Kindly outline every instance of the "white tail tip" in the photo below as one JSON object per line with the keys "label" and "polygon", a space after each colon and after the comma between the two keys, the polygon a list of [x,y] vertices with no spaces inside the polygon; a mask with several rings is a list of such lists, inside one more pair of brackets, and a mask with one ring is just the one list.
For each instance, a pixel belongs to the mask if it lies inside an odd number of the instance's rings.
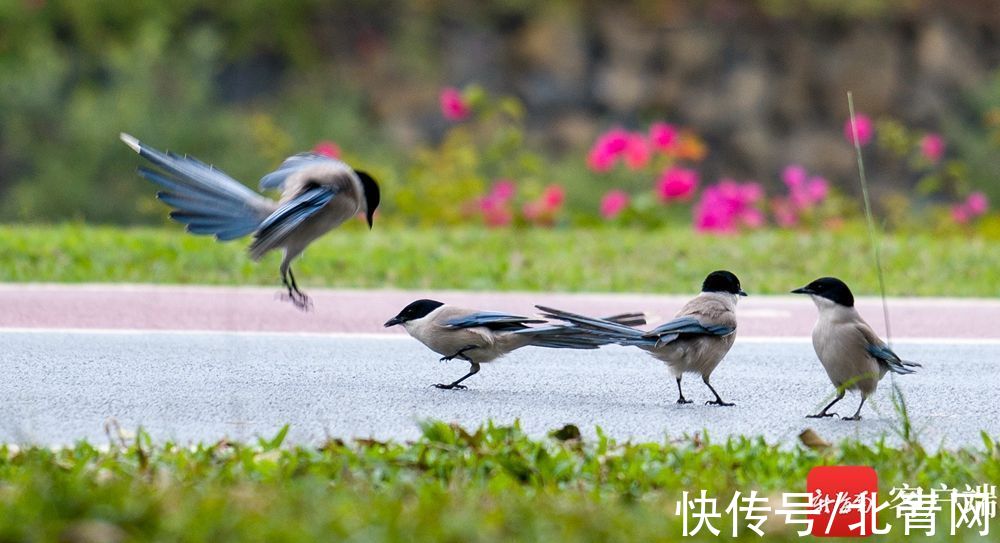
{"label": "white tail tip", "polygon": [[140,143],[138,139],[128,134],[124,133],[120,133],[120,139],[137,153],[140,153]]}

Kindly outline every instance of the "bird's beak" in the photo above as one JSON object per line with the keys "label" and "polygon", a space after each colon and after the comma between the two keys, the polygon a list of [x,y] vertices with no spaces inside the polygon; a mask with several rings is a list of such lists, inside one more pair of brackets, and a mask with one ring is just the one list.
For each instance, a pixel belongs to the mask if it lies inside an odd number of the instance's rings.
{"label": "bird's beak", "polygon": [[813,294],[813,291],[807,287],[802,287],[794,290],[790,291],[791,293],[800,294]]}
{"label": "bird's beak", "polygon": [[744,297],[748,296],[748,295],[744,290],[740,289],[737,294]]}
{"label": "bird's beak", "polygon": [[402,323],[403,322],[398,316],[392,318],[385,322],[384,327],[391,327]]}
{"label": "bird's beak", "polygon": [[374,211],[371,211],[366,213],[366,220],[369,226],[370,231],[371,230],[373,226],[373,221]]}

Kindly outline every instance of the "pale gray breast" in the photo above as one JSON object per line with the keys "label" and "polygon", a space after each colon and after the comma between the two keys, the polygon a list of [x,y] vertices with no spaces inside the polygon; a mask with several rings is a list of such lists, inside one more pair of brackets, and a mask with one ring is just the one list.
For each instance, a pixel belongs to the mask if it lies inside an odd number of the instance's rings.
{"label": "pale gray breast", "polygon": [[[726,336],[697,336],[681,338],[659,348],[648,349],[656,358],[666,362],[674,373],[691,372],[706,375],[711,374],[735,343],[735,332]],[[677,313],[676,317],[694,317],[704,325],[712,324],[736,328],[735,304],[731,295],[711,293],[703,293],[690,301]]]}
{"label": "pale gray breast", "polygon": [[854,322],[847,320],[821,317],[813,331],[813,346],[819,359],[833,384],[838,387],[846,385],[850,389],[858,389],[868,393],[875,390],[878,380],[882,375],[878,363],[866,350],[867,341]]}
{"label": "pale gray breast", "polygon": [[443,306],[428,314],[425,318],[403,324],[410,334],[432,350],[444,356],[450,356],[470,345],[474,345],[478,348],[464,353],[470,358],[477,362],[488,362],[504,354],[498,351],[493,332],[484,327],[457,329],[446,327],[445,322],[476,312],[474,310],[451,306]]}

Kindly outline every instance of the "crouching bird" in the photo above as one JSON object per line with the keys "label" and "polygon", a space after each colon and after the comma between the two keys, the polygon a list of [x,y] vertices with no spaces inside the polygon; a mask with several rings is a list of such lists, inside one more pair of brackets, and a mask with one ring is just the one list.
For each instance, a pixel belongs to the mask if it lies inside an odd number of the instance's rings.
{"label": "crouching bird", "polygon": [[260,179],[260,190],[281,190],[281,198],[276,201],[258,194],[224,173],[191,157],[157,151],[124,132],[120,137],[123,142],[152,164],[155,168],[139,167],[139,174],[160,187],[157,197],[173,208],[170,218],[187,225],[186,230],[194,234],[213,235],[218,241],[227,241],[253,234],[253,240],[249,248],[250,257],[256,261],[271,250],[282,249],[284,254],[280,267],[281,280],[287,291],[287,298],[299,309],[306,310],[312,307],[309,299],[298,287],[290,264],[314,240],[359,213],[364,213],[370,229],[380,198],[379,186],[373,177],[336,159],[312,153],[301,153],[288,158],[275,170]]}
{"label": "crouching bird", "polygon": [[818,309],[819,316],[812,333],[812,341],[814,349],[830,380],[837,389],[837,396],[820,412],[807,418],[820,418],[838,416],[829,412],[830,408],[844,397],[847,390],[858,390],[861,394],[861,402],[853,416],[842,418],[846,420],[861,420],[860,412],[867,398],[874,393],[881,378],[888,372],[899,374],[912,374],[921,364],[901,360],[877,335],[854,308],[854,297],[848,286],[838,278],[823,277],[790,292],[810,295]]}
{"label": "crouching bird", "polygon": [[[553,325],[544,320],[503,313],[477,310],[451,306],[435,300],[421,299],[409,304],[384,324],[385,328],[401,324],[410,335],[441,356],[440,361],[447,361],[457,358],[470,362],[470,370],[466,375],[449,384],[434,384],[439,389],[465,389],[463,381],[479,372],[481,364],[491,362],[518,348],[529,346],[576,349],[595,349],[608,342],[602,337],[583,332],[575,326]],[[629,313],[609,317],[611,322],[640,325],[645,323],[642,313]],[[547,326],[529,326],[535,324]]]}
{"label": "crouching bird", "polygon": [[677,404],[693,403],[684,397],[681,385],[683,373],[698,373],[715,398],[705,404],[724,406],[735,405],[724,401],[710,383],[711,374],[734,344],[737,325],[735,311],[738,298],[746,295],[737,277],[731,272],[722,270],[710,273],[703,282],[701,293],[683,306],[674,319],[649,331],[645,331],[621,324],[540,306],[543,316],[571,323],[611,343],[640,348],[666,364],[676,381],[679,395]]}

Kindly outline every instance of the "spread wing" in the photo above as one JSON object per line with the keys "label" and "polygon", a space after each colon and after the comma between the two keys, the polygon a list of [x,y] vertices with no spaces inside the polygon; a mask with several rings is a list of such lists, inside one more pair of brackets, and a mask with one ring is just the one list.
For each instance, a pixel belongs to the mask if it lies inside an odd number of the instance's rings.
{"label": "spread wing", "polygon": [[259,185],[260,190],[279,190],[283,188],[286,179],[293,174],[302,169],[316,164],[327,163],[341,164],[348,168],[346,164],[336,159],[322,155],[310,152],[305,152],[294,155],[285,159],[277,169],[261,178]]}
{"label": "spread wing", "polygon": [[251,255],[257,258],[265,252],[282,244],[285,238],[300,225],[321,210],[337,195],[339,189],[329,186],[314,186],[304,191],[278,208],[261,223],[254,235],[254,241],[250,247]]}

